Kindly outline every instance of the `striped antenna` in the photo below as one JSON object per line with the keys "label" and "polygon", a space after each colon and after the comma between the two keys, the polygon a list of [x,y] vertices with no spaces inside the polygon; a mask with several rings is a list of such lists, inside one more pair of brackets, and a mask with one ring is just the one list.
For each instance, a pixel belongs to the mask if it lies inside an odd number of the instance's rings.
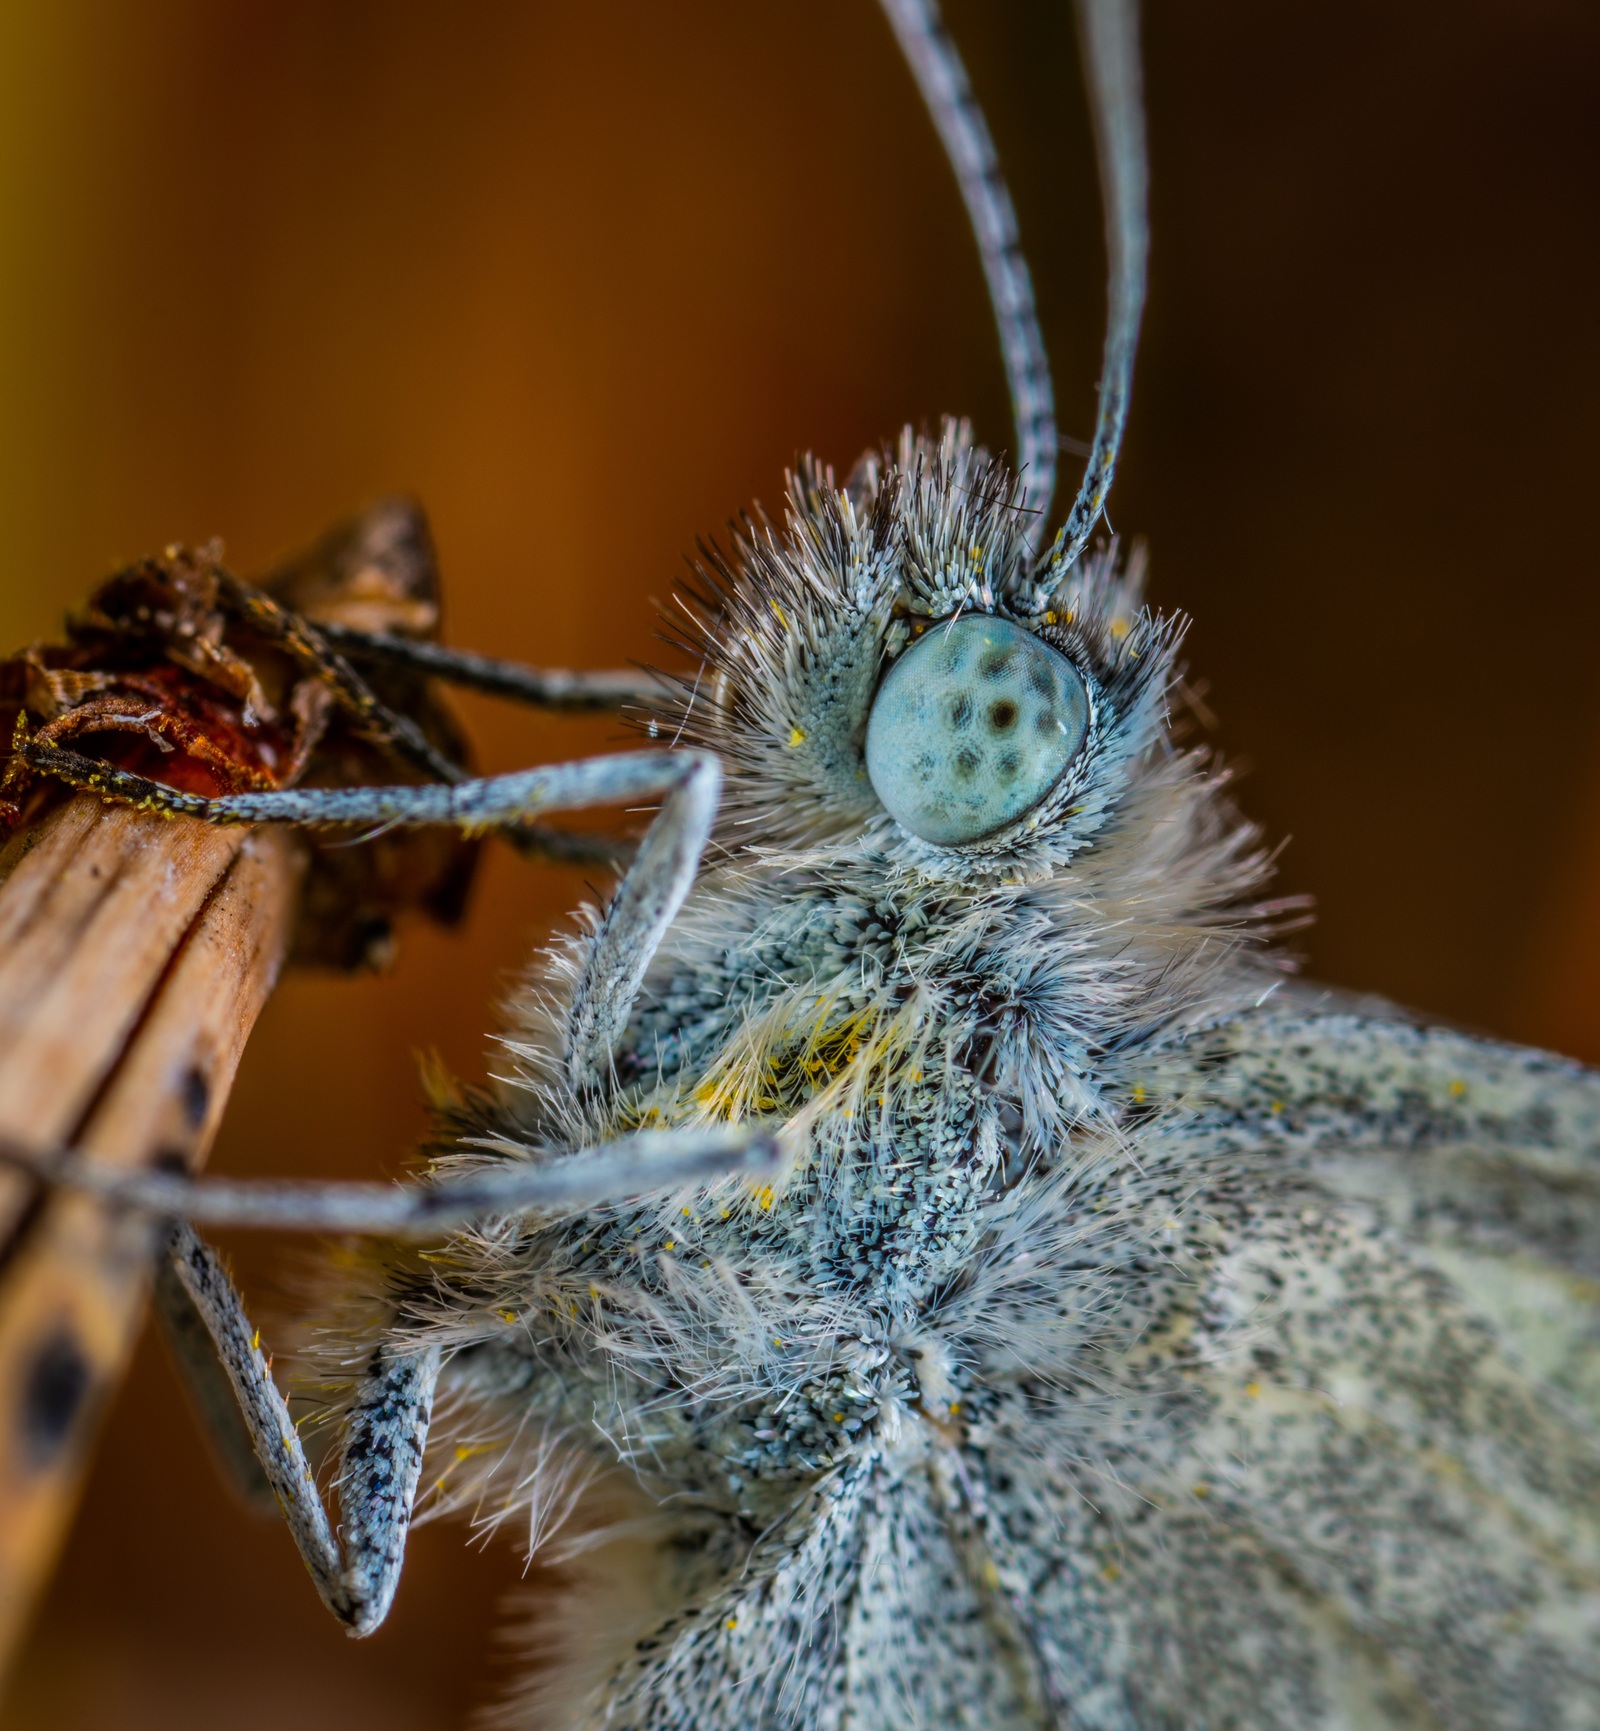
{"label": "striped antenna", "polygon": [[[943,25],[935,0],[881,0],[955,171],[978,247],[994,309],[1016,426],[1018,464],[1028,479],[1039,530],[1047,520],[1055,488],[1057,443],[1052,387],[1028,266],[1021,250],[1015,212],[989,132],[956,47]],[[1092,113],[1104,209],[1108,266],[1107,325],[1095,433],[1082,484],[1050,554],[1053,569],[1063,571],[1080,556],[1103,511],[1112,482],[1126,419],[1145,290],[1148,243],[1147,198],[1148,179],[1136,0],[1077,0],[1084,69]]]}
{"label": "striped antenna", "polygon": [[1084,549],[1100,517],[1112,483],[1125,425],[1145,293],[1149,237],[1147,209],[1148,183],[1137,0],[1078,0],[1079,33],[1095,134],[1105,220],[1108,267],[1107,324],[1095,434],[1082,483],[1052,551],[1051,566],[1061,572],[1072,565]]}
{"label": "striped antenna", "polygon": [[1031,277],[1021,248],[1014,208],[982,110],[975,99],[964,64],[941,19],[935,0],[880,0],[916,81],[957,179],[978,248],[994,312],[1010,391],[1017,443],[1017,463],[1027,482],[1029,504],[1037,514],[1031,539],[1036,545],[1047,522],[1055,488],[1057,437],[1050,369],[1039,326]]}

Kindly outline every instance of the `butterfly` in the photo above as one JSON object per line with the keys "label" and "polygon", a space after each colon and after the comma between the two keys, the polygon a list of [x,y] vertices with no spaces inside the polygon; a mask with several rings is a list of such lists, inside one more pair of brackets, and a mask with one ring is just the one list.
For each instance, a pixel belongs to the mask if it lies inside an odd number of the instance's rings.
{"label": "butterfly", "polygon": [[[1133,10],[1096,0],[1082,14],[1108,211],[1112,309],[1097,435],[1079,497],[1049,535],[1050,392],[1002,182],[952,46],[925,5],[889,9],[966,191],[996,301],[1018,423],[1018,465],[992,461],[957,422],[870,455],[847,477],[802,465],[778,523],[754,519],[708,564],[685,636],[702,669],[656,712],[653,753],[444,793],[344,795],[350,821],[484,820],[563,801],[667,794],[634,876],[583,933],[532,969],[505,1034],[515,1069],[494,1098],[444,1096],[429,1178],[385,1204],[141,1180],[101,1186],[162,1214],[428,1232],[460,1216],[450,1236],[376,1245],[328,1302],[313,1371],[342,1427],[335,1534],[226,1274],[190,1226],[174,1232],[169,1299],[208,1325],[270,1480],[330,1608],[357,1631],[377,1625],[395,1588],[412,1503],[551,1536],[591,1481],[629,1504],[630,1623],[601,1533],[568,1549],[581,1581],[538,1636],[558,1664],[526,1709],[592,1725],[1588,1725],[1597,1721],[1600,1334],[1595,1284],[1600,1088],[1581,1068],[1298,985],[1276,962],[1267,857],[1212,763],[1170,727],[1180,626],[1144,605],[1140,563],[1093,544],[1121,435],[1144,277],[1142,144]],[[274,794],[202,816],[328,818]]]}

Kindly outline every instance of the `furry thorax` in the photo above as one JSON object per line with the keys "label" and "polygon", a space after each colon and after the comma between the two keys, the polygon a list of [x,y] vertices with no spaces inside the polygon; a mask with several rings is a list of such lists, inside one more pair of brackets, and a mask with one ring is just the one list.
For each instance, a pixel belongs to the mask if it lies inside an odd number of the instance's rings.
{"label": "furry thorax", "polygon": [[[1041,1175],[1093,1165],[1123,1143],[1132,1071],[1151,1051],[1251,1004],[1270,986],[1266,939],[1283,906],[1258,899],[1269,864],[1206,751],[1174,743],[1168,711],[1183,624],[1144,605],[1142,558],[1103,548],[1064,570],[1054,550],[1031,556],[1023,486],[949,421],[936,441],[905,433],[896,452],[864,458],[844,486],[809,460],[790,479],[784,524],[746,517],[727,554],[708,548],[679,638],[701,664],[645,722],[651,735],[715,751],[726,773],[718,826],[698,882],[651,967],[608,1088],[578,1092],[563,1079],[568,1007],[595,923],[538,958],[510,1004],[505,1075],[485,1098],[440,1093],[441,1129],[430,1171],[441,1177],[489,1160],[544,1158],[641,1126],[758,1117],[785,1124],[792,1162],[779,1185],[605,1209],[569,1221],[498,1220],[431,1250],[371,1249],[342,1270],[343,1296],[307,1367],[334,1410],[380,1334],[429,1341],[457,1354],[436,1420],[430,1512],[470,1506],[486,1524],[526,1519],[530,1553],[565,1513],[582,1478],[622,1460],[656,1493],[670,1490],[765,1523],[785,1504],[754,1495],[753,1479],[810,1480],[847,1454],[857,1433],[935,1383],[949,1400],[982,1331],[974,1300],[1043,1229]],[[878,805],[862,760],[868,712],[886,665],[939,622],[976,611],[1011,619],[1069,657],[1087,687],[1091,719],[1082,749],[1041,804],[1004,830],[966,847],[938,847],[905,834]],[[961,1288],[962,1338],[935,1341],[937,1312]],[[988,1203],[1029,1172],[1007,1227]],[[1059,1318],[1039,1324],[1057,1357]]]}

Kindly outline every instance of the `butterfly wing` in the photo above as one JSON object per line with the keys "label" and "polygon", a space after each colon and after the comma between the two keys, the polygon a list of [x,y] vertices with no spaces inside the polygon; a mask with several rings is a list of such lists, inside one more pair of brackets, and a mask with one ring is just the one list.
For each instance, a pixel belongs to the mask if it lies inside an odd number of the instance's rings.
{"label": "butterfly wing", "polygon": [[1290,1014],[1258,1017],[1149,1069],[1144,1087],[1167,1102],[1136,1141],[1054,1175],[997,1267],[1014,1269],[1026,1242],[1058,1264],[994,1277],[982,1301],[991,1408],[970,1435],[983,1464],[986,1542],[1044,1668],[1061,1722],[1077,1727],[1572,1727],[1600,1725],[1600,1413],[1593,1398],[1600,1291],[1591,1274],[1600,1240],[1597,1079],[1556,1059],[1370,1016]]}

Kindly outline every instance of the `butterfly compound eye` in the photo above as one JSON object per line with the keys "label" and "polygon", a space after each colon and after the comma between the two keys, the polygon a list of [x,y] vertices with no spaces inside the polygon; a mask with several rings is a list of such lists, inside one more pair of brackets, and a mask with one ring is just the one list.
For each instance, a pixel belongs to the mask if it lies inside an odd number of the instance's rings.
{"label": "butterfly compound eye", "polygon": [[1081,749],[1088,725],[1089,706],[1084,684],[1067,658],[1023,628],[1000,618],[972,616],[934,627],[901,655],[881,684],[867,724],[866,761],[871,782],[884,807],[909,832],[935,844],[956,845],[981,839],[1020,817],[1046,795]]}

